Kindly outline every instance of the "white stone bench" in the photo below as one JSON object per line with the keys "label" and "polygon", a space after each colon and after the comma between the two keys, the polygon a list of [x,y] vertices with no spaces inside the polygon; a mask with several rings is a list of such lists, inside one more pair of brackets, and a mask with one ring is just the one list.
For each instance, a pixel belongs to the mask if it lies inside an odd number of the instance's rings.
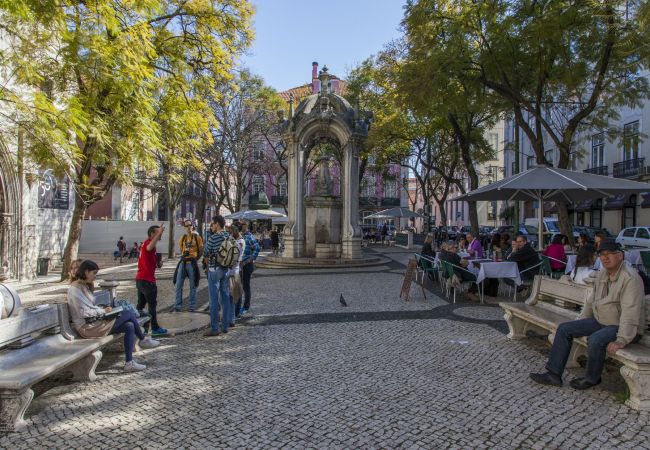
{"label": "white stone bench", "polygon": [[[508,339],[521,339],[526,337],[529,331],[540,333],[549,332],[548,339],[552,344],[558,326],[562,323],[576,319],[592,290],[589,286],[577,284],[565,279],[557,280],[537,275],[534,280],[531,293],[525,303],[499,303],[505,312],[504,316],[509,328]],[[625,403],[630,407],[637,410],[650,410],[650,337],[646,327],[646,333],[638,343],[629,345],[613,354],[607,356],[623,364],[620,371],[630,391],[630,397]],[[577,358],[586,354],[587,337],[574,340],[567,367],[578,367]],[[646,296],[646,322],[650,325],[650,302]]]}
{"label": "white stone bench", "polygon": [[25,425],[24,414],[34,396],[33,385],[64,369],[71,370],[75,380],[93,381],[96,377],[95,369],[102,356],[101,347],[112,340],[113,336],[98,339],[84,340],[68,340],[60,331],[59,314],[55,305],[41,305],[31,309],[20,308],[10,317],[1,320],[0,327],[0,432],[12,431]]}

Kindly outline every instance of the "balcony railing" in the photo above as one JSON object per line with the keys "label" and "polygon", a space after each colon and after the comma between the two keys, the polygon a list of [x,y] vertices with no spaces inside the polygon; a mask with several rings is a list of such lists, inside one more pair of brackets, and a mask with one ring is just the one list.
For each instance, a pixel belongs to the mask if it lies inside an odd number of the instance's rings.
{"label": "balcony railing", "polygon": [[603,165],[605,166],[601,166],[589,168],[584,170],[583,172],[593,174],[608,176],[608,165]]}
{"label": "balcony railing", "polygon": [[386,197],[388,198],[383,198],[381,201],[382,206],[390,207],[395,206],[400,206],[400,198],[394,198]]}
{"label": "balcony railing", "polygon": [[614,163],[613,168],[613,176],[617,178],[635,178],[639,177],[642,173],[644,166],[645,158],[637,158]]}
{"label": "balcony railing", "polygon": [[360,196],[359,201],[360,206],[377,206],[378,202],[376,197],[361,197]]}
{"label": "balcony railing", "polygon": [[287,196],[285,195],[273,195],[271,198],[271,203],[275,205],[285,205],[287,202]]}

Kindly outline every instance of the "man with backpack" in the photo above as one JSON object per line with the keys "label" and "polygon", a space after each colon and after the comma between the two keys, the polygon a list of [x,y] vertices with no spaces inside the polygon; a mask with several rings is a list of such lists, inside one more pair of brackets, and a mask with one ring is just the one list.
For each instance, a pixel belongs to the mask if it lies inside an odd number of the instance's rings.
{"label": "man with backpack", "polygon": [[231,318],[231,308],[228,277],[235,272],[228,270],[239,261],[239,250],[234,239],[224,229],[226,220],[220,215],[215,215],[212,220],[210,227],[212,234],[207,238],[204,249],[204,263],[208,268],[208,280],[210,320],[211,329],[206,332],[204,336],[216,336],[220,335],[219,326],[219,310],[221,310],[221,328],[223,333],[227,333]]}
{"label": "man with backpack", "polygon": [[181,254],[181,258],[176,268],[173,280],[176,286],[176,299],[174,308],[174,312],[180,312],[182,308],[183,289],[185,278],[189,278],[190,289],[189,302],[189,311],[194,312],[196,305],[196,290],[200,276],[197,261],[203,249],[203,239],[193,229],[192,220],[186,219],[184,223],[187,233],[182,236],[179,242],[179,246]]}
{"label": "man with backpack", "polygon": [[123,261],[123,257],[125,256],[127,248],[126,242],[124,240],[123,236],[120,236],[118,241],[117,242],[117,252],[116,252],[114,257],[114,261],[118,259],[118,257],[121,264]]}
{"label": "man with backpack", "polygon": [[242,259],[241,276],[244,293],[244,302],[243,307],[240,311],[240,315],[244,315],[250,309],[251,293],[251,285],[250,285],[252,274],[255,268],[254,263],[260,251],[260,246],[258,241],[249,230],[247,222],[242,222],[241,227],[242,233],[245,243],[244,254]]}

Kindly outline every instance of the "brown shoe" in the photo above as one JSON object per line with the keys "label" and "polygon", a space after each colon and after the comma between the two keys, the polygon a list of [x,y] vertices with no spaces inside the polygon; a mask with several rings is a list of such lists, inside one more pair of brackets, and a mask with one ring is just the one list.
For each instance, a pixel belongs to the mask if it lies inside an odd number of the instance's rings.
{"label": "brown shoe", "polygon": [[466,295],[466,297],[473,301],[478,302],[480,301],[480,298],[475,293],[471,292],[467,292]]}

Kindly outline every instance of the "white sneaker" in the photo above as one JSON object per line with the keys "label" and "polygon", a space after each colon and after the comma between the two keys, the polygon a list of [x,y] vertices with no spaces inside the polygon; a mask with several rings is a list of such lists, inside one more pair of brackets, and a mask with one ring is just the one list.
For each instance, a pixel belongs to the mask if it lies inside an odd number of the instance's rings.
{"label": "white sneaker", "polygon": [[141,349],[150,349],[159,346],[160,342],[160,341],[152,339],[151,337],[147,336],[144,337],[146,338],[139,340],[139,345]]}
{"label": "white sneaker", "polygon": [[130,361],[125,363],[124,367],[124,371],[127,372],[137,371],[141,371],[146,369],[146,365],[137,363],[134,359]]}

